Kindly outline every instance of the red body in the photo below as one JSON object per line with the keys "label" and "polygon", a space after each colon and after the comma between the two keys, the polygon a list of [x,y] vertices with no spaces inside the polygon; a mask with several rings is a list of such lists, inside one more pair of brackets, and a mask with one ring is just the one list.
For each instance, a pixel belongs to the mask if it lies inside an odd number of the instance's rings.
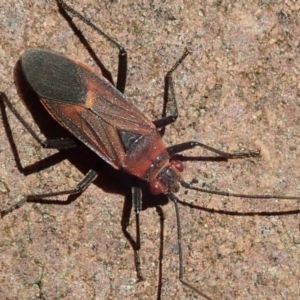
{"label": "red body", "polygon": [[184,165],[179,161],[169,161],[169,157],[160,135],[157,131],[155,125],[118,91],[112,84],[83,64],[69,59],[52,51],[41,49],[30,49],[25,52],[21,59],[21,66],[27,81],[40,98],[42,103],[53,118],[69,131],[78,139],[95,152],[104,160],[115,168],[129,173],[149,182],[151,193],[156,194],[174,192],[178,191],[179,187],[178,183]]}

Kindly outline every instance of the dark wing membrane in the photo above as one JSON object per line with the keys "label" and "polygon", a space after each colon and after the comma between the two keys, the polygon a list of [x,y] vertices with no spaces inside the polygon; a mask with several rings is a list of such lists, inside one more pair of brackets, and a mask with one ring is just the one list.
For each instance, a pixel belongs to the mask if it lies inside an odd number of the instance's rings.
{"label": "dark wing membrane", "polygon": [[66,102],[75,104],[84,103],[85,100],[86,88],[82,83],[82,79],[78,70],[78,64],[62,55],[52,51],[44,49],[28,49],[23,54],[20,61],[23,72],[29,84],[32,88],[41,98],[54,101]]}
{"label": "dark wing membrane", "polygon": [[[58,99],[55,101],[43,98],[41,101],[49,112],[60,124],[71,132],[74,136],[80,140],[99,155],[103,159],[117,169],[121,168],[126,157],[126,146],[120,138],[120,133],[125,131],[133,135],[142,135],[146,136],[155,130],[154,124],[149,120],[134,106],[113,86],[109,82],[93,73],[87,68],[77,65],[77,72],[80,76],[86,92],[84,96],[84,103],[78,101],[78,105],[74,103],[74,98],[71,102]],[[77,97],[82,100],[82,94]]]}

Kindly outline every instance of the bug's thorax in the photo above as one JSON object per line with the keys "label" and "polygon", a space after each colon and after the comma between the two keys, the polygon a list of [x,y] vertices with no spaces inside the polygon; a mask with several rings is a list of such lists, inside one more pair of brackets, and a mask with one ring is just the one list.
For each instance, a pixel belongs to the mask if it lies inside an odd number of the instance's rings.
{"label": "bug's thorax", "polygon": [[154,127],[148,134],[147,136],[141,136],[135,140],[127,151],[123,161],[122,170],[136,176],[148,182],[152,193],[156,195],[162,193],[166,194],[170,192],[176,192],[180,189],[178,183],[181,177],[181,173],[184,168],[181,161],[170,161],[170,157],[164,145],[160,135]]}

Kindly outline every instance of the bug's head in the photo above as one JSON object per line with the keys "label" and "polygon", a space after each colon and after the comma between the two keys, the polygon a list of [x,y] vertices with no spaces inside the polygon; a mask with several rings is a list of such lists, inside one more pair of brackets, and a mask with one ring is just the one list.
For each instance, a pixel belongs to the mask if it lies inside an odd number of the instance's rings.
{"label": "bug's head", "polygon": [[170,161],[170,164],[166,166],[160,171],[155,179],[149,183],[150,190],[153,195],[172,193],[174,193],[178,192],[179,188],[179,182],[181,178],[181,173],[184,169],[183,163],[180,161]]}

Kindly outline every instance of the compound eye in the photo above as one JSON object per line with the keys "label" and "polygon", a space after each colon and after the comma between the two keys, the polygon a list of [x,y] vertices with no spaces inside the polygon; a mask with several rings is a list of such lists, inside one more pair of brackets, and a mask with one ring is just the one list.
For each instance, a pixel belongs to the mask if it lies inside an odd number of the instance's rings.
{"label": "compound eye", "polygon": [[158,195],[163,193],[163,191],[161,187],[161,186],[158,181],[153,181],[155,182],[151,182],[149,185],[150,191],[153,195]]}
{"label": "compound eye", "polygon": [[175,161],[171,161],[170,164],[176,168],[179,172],[183,172],[184,168],[184,166],[182,162],[183,161],[177,160],[173,160]]}

